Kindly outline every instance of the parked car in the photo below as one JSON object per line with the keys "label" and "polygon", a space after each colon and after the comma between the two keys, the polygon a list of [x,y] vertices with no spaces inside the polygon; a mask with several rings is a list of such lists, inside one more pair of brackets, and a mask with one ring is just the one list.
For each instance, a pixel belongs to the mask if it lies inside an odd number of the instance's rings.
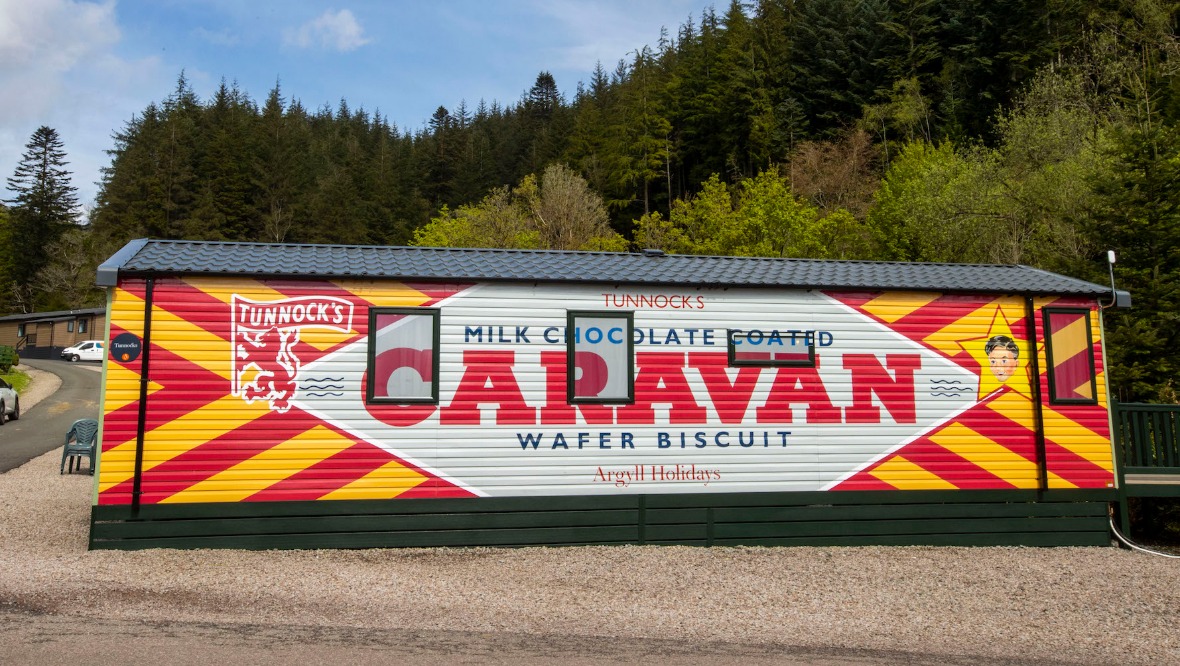
{"label": "parked car", "polygon": [[0,378],[0,425],[2,425],[10,419],[14,420],[19,419],[20,413],[19,398],[14,388],[6,381]]}
{"label": "parked car", "polygon": [[96,361],[100,361],[104,359],[105,345],[104,341],[98,340],[87,340],[65,349],[61,353],[61,358],[68,361],[75,362],[81,360]]}

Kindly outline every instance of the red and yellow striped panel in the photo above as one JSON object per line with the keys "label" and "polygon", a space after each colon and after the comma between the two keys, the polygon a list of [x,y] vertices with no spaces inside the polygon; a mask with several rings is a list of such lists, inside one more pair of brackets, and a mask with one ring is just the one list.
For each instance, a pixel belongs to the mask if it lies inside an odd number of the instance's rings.
{"label": "red and yellow striped panel", "polygon": [[[1030,336],[1023,298],[1011,296],[989,298],[980,296],[890,292],[829,295],[897,332],[937,352],[979,375],[978,404],[932,429],[836,485],[839,490],[994,489],[1037,488],[1038,461],[1030,357]],[[1089,310],[1094,304],[1080,299],[1039,299],[1033,303],[1037,313],[1045,306],[1088,309],[1084,312],[1054,313],[1052,342],[1058,382],[1064,381],[1070,397],[1096,399],[1096,404],[1050,404],[1045,339],[1039,320],[1034,335],[1045,437],[1045,464],[1049,488],[1103,488],[1113,486],[1113,465],[1098,318]],[[1019,350],[1015,375],[1001,381],[990,369],[985,344],[998,335],[1014,340]],[[1094,358],[1096,395],[1090,381],[1090,358]]]}
{"label": "red and yellow striped panel", "polygon": [[[362,282],[253,281],[219,278],[157,280],[153,294],[150,363],[143,445],[140,503],[231,502],[350,499],[382,499],[403,496],[455,497],[471,493],[295,408],[285,413],[273,411],[264,399],[248,402],[230,393],[234,375],[233,296],[263,302],[310,296],[339,298],[352,304],[353,315],[350,329],[305,328],[291,350],[304,365],[367,335],[369,306],[426,306],[466,289],[466,285],[421,285]],[[101,504],[130,504],[133,488],[143,355],[129,363],[108,362],[98,500]],[[146,286],[143,280],[123,281],[112,295],[111,337],[127,332],[143,338]]]}

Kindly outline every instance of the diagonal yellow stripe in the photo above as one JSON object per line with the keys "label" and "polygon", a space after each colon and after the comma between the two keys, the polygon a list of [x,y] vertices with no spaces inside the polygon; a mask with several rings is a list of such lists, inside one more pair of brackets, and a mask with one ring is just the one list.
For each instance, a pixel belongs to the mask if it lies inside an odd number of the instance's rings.
{"label": "diagonal yellow stripe", "polygon": [[311,429],[237,464],[164,499],[160,503],[205,502],[238,502],[279,482],[354,445],[355,442],[318,424]]}
{"label": "diagonal yellow stripe", "polygon": [[[268,402],[260,399],[249,405],[239,397],[227,395],[211,403],[152,429],[145,435],[143,466],[145,472],[244,424],[270,413]],[[131,439],[102,452],[99,483],[99,493],[133,478],[136,440]]]}
{"label": "diagonal yellow stripe", "polygon": [[386,499],[395,497],[423,482],[427,478],[395,461],[391,461],[363,477],[319,498],[325,500],[362,499]]}
{"label": "diagonal yellow stripe", "polygon": [[884,482],[902,490],[957,489],[954,485],[908,460],[901,456],[894,456],[870,472],[871,475]]}
{"label": "diagonal yellow stripe", "polygon": [[[1109,472],[1113,472],[1110,444],[1108,439],[1046,406],[1043,412],[1046,439],[1055,443]],[[1031,400],[1015,392],[1006,392],[988,404],[992,409],[1033,432],[1035,426]]]}
{"label": "diagonal yellow stripe", "polygon": [[930,436],[932,441],[998,477],[1020,488],[1036,488],[1038,483],[1036,464],[968,427],[957,422]]}
{"label": "diagonal yellow stripe", "polygon": [[[106,368],[106,380],[104,413],[108,414],[139,400],[140,378],[139,373],[131,370],[115,362],[108,362]],[[148,396],[163,388],[159,383],[148,381]]]}
{"label": "diagonal yellow stripe", "polygon": [[[1000,311],[999,317],[1003,322],[1014,321],[1023,316],[1023,304],[1015,297],[999,297],[981,306],[923,338],[923,342],[949,356],[960,354],[972,344],[982,351],[986,335]],[[997,332],[1011,333],[1006,323]]]}
{"label": "diagonal yellow stripe", "polygon": [[943,294],[931,292],[886,292],[861,306],[863,310],[886,322],[891,324],[939,298]]}
{"label": "diagonal yellow stripe", "polygon": [[[234,295],[257,301],[278,301],[288,297],[284,294],[257,281],[237,279],[195,277],[184,279],[186,283],[213,298],[227,304],[226,325],[233,321],[230,309]],[[346,333],[329,329],[313,327],[306,327],[299,332],[299,340],[321,351],[328,349],[356,334],[355,330]],[[361,315],[354,311],[354,318]]]}
{"label": "diagonal yellow stripe", "polygon": [[1069,488],[1077,488],[1078,486],[1051,472],[1047,472],[1047,487],[1052,489]]}
{"label": "diagonal yellow stripe", "polygon": [[138,297],[122,289],[116,289],[111,303],[111,324],[120,327],[129,332],[141,337],[143,333],[143,301]]}
{"label": "diagonal yellow stripe", "polygon": [[[165,349],[210,372],[229,380],[232,375],[231,360],[232,347],[229,341],[166,310],[154,306],[152,312],[152,344]],[[140,302],[142,307],[142,300],[128,293],[127,297]]]}
{"label": "diagonal yellow stripe", "polygon": [[395,283],[368,281],[348,281],[332,283],[351,294],[367,301],[374,307],[415,307],[429,302],[430,296],[400,283]]}
{"label": "diagonal yellow stripe", "polygon": [[1047,408],[1044,415],[1046,439],[1066,449],[1108,472],[1113,473],[1111,442],[1106,438],[1057,412]]}
{"label": "diagonal yellow stripe", "polygon": [[1013,421],[1028,430],[1035,433],[1035,419],[1033,409],[1033,402],[1027,396],[1015,391],[1009,391],[1002,394],[987,405],[990,409]]}
{"label": "diagonal yellow stripe", "polygon": [[1089,343],[1089,330],[1087,329],[1085,316],[1079,318],[1063,328],[1051,333],[1052,350],[1054,358],[1054,366],[1059,365],[1086,351]]}

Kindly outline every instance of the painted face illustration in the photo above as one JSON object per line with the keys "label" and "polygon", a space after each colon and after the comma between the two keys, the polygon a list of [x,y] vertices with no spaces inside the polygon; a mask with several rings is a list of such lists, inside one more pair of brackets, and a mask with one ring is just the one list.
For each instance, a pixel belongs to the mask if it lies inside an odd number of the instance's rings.
{"label": "painted face illustration", "polygon": [[1003,382],[1007,381],[1015,372],[1017,365],[1017,360],[1016,355],[1009,350],[1004,348],[995,348],[988,354],[991,369],[996,378]]}

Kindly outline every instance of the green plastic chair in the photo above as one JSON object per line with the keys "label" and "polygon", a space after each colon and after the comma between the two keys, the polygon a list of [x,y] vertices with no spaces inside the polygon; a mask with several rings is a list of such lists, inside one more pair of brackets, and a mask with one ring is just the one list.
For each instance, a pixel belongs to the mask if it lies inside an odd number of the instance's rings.
{"label": "green plastic chair", "polygon": [[89,474],[94,475],[96,453],[98,422],[94,419],[81,419],[74,422],[66,436],[63,451],[60,473],[65,473],[68,459],[69,463],[69,473],[73,474],[75,461],[77,463],[77,470],[81,471],[83,458],[89,457]]}

